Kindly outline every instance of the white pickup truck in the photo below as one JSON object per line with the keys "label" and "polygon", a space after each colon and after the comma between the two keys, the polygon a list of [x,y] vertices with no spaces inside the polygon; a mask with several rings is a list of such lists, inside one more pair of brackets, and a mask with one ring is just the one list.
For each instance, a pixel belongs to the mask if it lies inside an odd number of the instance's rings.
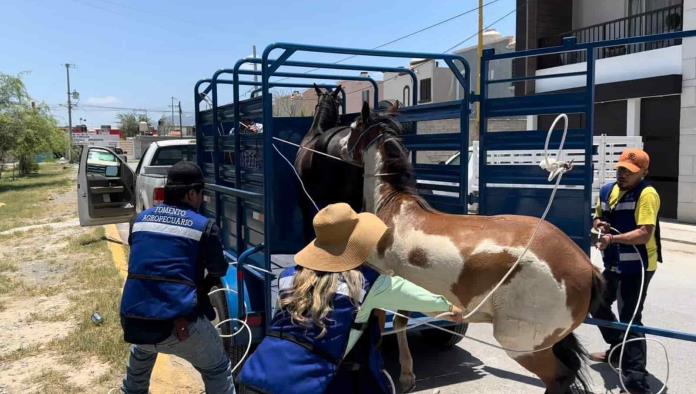
{"label": "white pickup truck", "polygon": [[142,156],[134,172],[127,164],[113,149],[102,147],[85,147],[81,155],[78,177],[78,208],[80,219],[80,224],[84,226],[123,222],[128,221],[132,215],[164,201],[164,188],[167,172],[172,165],[182,160],[196,161],[196,148],[195,139],[178,139],[153,142]]}

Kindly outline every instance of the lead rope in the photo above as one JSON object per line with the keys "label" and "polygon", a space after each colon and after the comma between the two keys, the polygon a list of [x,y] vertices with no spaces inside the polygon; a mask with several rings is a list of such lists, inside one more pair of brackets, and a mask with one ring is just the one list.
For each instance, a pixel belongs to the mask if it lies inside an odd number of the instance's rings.
{"label": "lead rope", "polygon": [[[518,257],[516,261],[497,284],[475,308],[461,319],[466,320],[479,310],[507,279],[519,264],[522,258],[527,252],[536,235],[541,224],[547,216],[554,199],[562,178],[564,174],[573,168],[574,163],[560,160],[568,129],[568,118],[566,114],[560,114],[555,119],[547,133],[544,149],[544,157],[539,166],[550,173],[548,178],[549,182],[556,178],[554,186],[547,205],[522,253]],[[508,352],[521,353],[533,353],[551,349],[553,345],[541,348],[522,350],[505,348],[485,341],[470,337],[431,323],[431,322],[452,314],[447,312],[424,320],[416,324],[381,334],[389,335],[408,330],[424,325],[464,338]],[[637,341],[653,341],[661,345],[665,353],[667,364],[667,375],[662,387],[657,394],[663,393],[666,387],[669,376],[669,360],[666,348],[663,343],[654,339],[642,338],[627,339],[630,328],[637,314],[640,303],[644,281],[644,270],[642,270],[640,294],[636,308],[626,330],[622,343],[611,349],[608,357],[610,362],[611,356],[616,349],[621,345],[620,362],[621,367],[626,343]],[[564,119],[564,128],[560,144],[555,158],[550,158],[547,153],[551,135],[557,123],[560,119]],[[274,144],[275,151],[291,166],[307,197],[318,211],[317,205],[306,189],[302,180],[292,164]],[[320,154],[336,160],[345,161],[340,158],[299,145],[273,136],[277,141]],[[619,376],[622,388],[627,391],[623,378],[622,373],[609,362],[610,366]],[[411,317],[386,309],[382,310],[404,318]],[[388,174],[374,174],[374,176],[396,175],[388,172]],[[633,246],[637,252],[637,247]],[[641,264],[643,263],[641,255]]]}

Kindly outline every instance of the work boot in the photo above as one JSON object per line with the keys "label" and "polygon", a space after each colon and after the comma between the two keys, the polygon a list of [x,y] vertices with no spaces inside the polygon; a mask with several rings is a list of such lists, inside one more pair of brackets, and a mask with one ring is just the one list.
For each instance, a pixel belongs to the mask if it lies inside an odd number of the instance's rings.
{"label": "work boot", "polygon": [[631,384],[633,385],[626,384],[628,389],[628,391],[626,391],[622,389],[620,391],[621,394],[651,394],[652,392],[647,384],[641,383],[636,384],[636,383]]}

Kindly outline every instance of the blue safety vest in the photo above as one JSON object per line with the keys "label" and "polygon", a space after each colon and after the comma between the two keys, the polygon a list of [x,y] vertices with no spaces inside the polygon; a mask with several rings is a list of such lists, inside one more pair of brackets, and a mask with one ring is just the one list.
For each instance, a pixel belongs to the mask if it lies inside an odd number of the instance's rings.
{"label": "blue safety vest", "polygon": [[123,317],[157,320],[170,320],[185,316],[189,316],[194,312],[197,305],[196,284],[200,269],[197,265],[200,240],[208,225],[209,219],[193,211],[162,204],[141,212],[134,221],[131,234],[131,246],[127,279],[124,287],[120,312]]}
{"label": "blue safety vest", "polygon": [[[622,196],[614,207],[610,209],[609,202],[609,197],[613,188],[616,183],[609,183],[603,186],[600,190],[600,200],[602,215],[602,219],[606,221],[613,227],[622,233],[624,233],[634,230],[638,227],[635,218],[635,213],[638,201],[643,190],[650,186],[647,182],[643,181],[635,188],[628,191]],[[641,268],[641,257],[643,264],[643,268],[647,269],[649,263],[646,245],[635,245],[638,251],[638,254],[632,245],[615,244],[611,244],[608,248],[603,251],[603,260],[606,269],[621,274],[635,274],[640,272]],[[656,229],[656,238],[659,237]]]}
{"label": "blue safety vest", "polygon": [[[332,305],[332,310],[326,318],[326,333],[320,338],[316,338],[321,331],[315,326],[308,327],[294,324],[286,311],[280,310],[274,316],[269,333],[245,363],[240,373],[238,382],[250,388],[267,394],[346,393],[383,393],[391,392],[382,371],[383,363],[378,350],[378,343],[380,339],[380,329],[373,317],[368,324],[357,326],[354,322],[360,305],[354,305],[349,296],[346,284],[340,281]],[[296,271],[294,267],[286,270],[279,276],[279,297],[287,296],[287,290],[292,290],[292,284]],[[370,268],[364,267],[360,269],[365,279],[362,299],[367,294],[379,274]],[[363,331],[361,338],[345,360],[344,357],[351,329]]]}

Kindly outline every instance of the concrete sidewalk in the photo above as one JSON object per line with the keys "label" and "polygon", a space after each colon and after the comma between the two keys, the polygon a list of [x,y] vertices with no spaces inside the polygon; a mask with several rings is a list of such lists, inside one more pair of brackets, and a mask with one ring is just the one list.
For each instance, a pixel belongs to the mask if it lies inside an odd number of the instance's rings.
{"label": "concrete sidewalk", "polygon": [[661,236],[662,240],[667,241],[696,245],[696,225],[662,221],[660,223]]}

